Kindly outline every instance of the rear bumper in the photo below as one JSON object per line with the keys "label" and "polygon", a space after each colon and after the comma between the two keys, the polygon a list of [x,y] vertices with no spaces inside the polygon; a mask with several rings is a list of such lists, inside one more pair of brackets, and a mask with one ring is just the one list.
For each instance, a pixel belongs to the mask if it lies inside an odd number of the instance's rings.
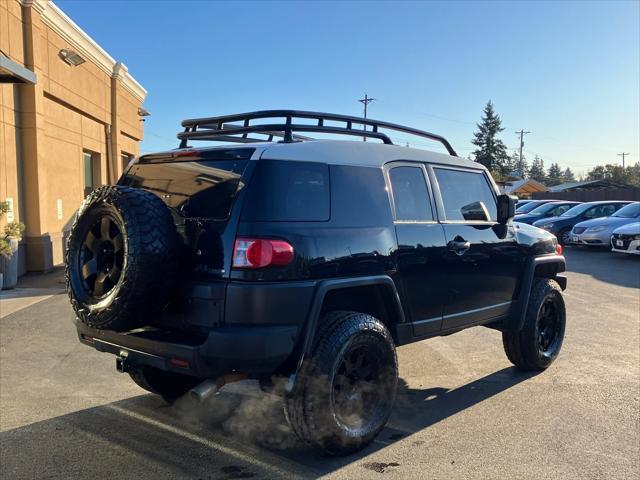
{"label": "rear bumper", "polygon": [[291,355],[299,332],[299,327],[295,325],[283,325],[232,327],[220,328],[210,332],[202,343],[195,344],[189,341],[171,341],[169,332],[162,332],[161,336],[150,330],[144,331],[140,330],[124,333],[95,329],[87,326],[76,319],[76,328],[81,342],[98,350],[116,355],[123,364],[125,369],[141,366],[149,366],[164,370],[205,378],[212,378],[234,371],[251,374],[271,373]]}
{"label": "rear bumper", "polygon": [[[116,355],[125,369],[144,365],[204,378],[211,378],[234,371],[259,375],[273,372],[291,356],[306,322],[317,285],[315,281],[287,282],[233,282],[195,282],[187,288],[182,313],[172,314],[158,320],[157,327],[122,333],[91,328],[76,319],[76,327],[81,342],[98,350]],[[202,333],[188,334],[189,330]]]}

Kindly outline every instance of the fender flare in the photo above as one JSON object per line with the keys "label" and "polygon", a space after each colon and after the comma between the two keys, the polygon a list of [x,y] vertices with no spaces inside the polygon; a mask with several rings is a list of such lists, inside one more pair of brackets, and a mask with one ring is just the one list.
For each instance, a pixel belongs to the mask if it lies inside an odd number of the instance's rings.
{"label": "fender flare", "polygon": [[392,303],[398,323],[405,323],[405,317],[404,312],[401,306],[400,298],[394,282],[388,275],[376,275],[374,276],[368,276],[352,278],[340,278],[323,280],[318,283],[315,290],[312,303],[307,317],[302,335],[299,357],[294,371],[290,376],[285,389],[287,394],[291,394],[294,390],[297,376],[302,367],[304,360],[311,352],[318,328],[318,323],[324,300],[327,295],[330,291],[354,287],[373,286],[381,286],[386,289],[391,296]]}
{"label": "fender flare", "polygon": [[558,274],[566,271],[566,261],[564,256],[560,255],[548,255],[550,256],[535,257],[531,258],[526,264],[519,285],[519,287],[511,307],[509,318],[501,330],[510,331],[517,331],[521,330],[524,324],[527,309],[531,290],[535,277],[546,278],[551,278],[557,281],[563,291],[567,288],[567,277]]}

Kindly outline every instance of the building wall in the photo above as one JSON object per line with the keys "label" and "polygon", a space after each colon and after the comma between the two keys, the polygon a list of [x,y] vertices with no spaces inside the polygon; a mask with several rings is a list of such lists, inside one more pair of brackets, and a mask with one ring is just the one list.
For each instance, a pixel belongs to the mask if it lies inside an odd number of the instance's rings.
{"label": "building wall", "polygon": [[[20,141],[21,131],[19,111],[19,87],[13,84],[0,84],[0,200],[11,199],[14,206],[14,220],[21,220],[20,212],[19,179],[21,175],[20,156]],[[0,49],[1,53],[20,64],[24,64],[24,51],[22,11],[20,4],[16,2],[0,1]],[[0,222],[0,227],[7,221],[3,218]]]}
{"label": "building wall", "polygon": [[[96,178],[101,185],[114,182],[122,172],[122,155],[138,155],[143,126],[138,111],[147,92],[129,75],[126,67],[112,58],[96,44],[49,0],[0,0],[0,53],[33,71],[37,77],[36,85],[14,84],[0,84],[0,199],[12,198],[13,204],[13,218],[26,224],[27,230],[21,249],[22,263],[30,270],[46,270],[63,262],[64,240],[85,193],[84,152],[92,153],[97,163]],[[80,53],[85,62],[77,66],[68,65],[59,55],[62,48]]]}

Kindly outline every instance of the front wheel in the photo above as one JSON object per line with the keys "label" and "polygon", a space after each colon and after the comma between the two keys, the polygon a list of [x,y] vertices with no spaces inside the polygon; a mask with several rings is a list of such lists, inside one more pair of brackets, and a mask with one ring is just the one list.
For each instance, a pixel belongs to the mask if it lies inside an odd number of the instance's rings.
{"label": "front wheel", "polygon": [[561,289],[557,282],[551,279],[540,278],[535,280],[531,291],[524,324],[521,331],[507,331],[502,333],[504,349],[509,360],[518,368],[529,371],[539,371],[548,368],[557,357],[561,349],[564,337],[566,321],[566,311]]}
{"label": "front wheel", "polygon": [[569,228],[565,228],[559,232],[557,237],[558,241],[562,246],[566,246],[570,245],[571,241],[571,229]]}
{"label": "front wheel", "polygon": [[387,422],[395,400],[397,384],[397,361],[393,339],[384,324],[370,315],[355,312],[335,311],[323,316],[312,356],[306,361],[299,375],[293,396],[285,399],[285,414],[292,429],[302,440],[325,453],[333,455],[345,455],[361,449],[373,440]]}

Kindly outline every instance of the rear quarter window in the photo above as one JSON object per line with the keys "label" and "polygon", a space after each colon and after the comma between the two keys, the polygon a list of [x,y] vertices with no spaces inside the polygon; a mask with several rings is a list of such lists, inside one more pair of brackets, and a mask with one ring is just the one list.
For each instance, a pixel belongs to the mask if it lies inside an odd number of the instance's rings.
{"label": "rear quarter window", "polygon": [[328,221],[330,217],[330,192],[329,169],[325,163],[273,160],[260,160],[252,177],[244,202],[242,219],[248,221]]}
{"label": "rear quarter window", "polygon": [[332,199],[331,220],[333,225],[349,227],[369,227],[387,225],[391,224],[392,220],[391,209],[383,175],[382,169],[378,167],[335,165],[331,165],[331,179],[332,187],[331,195]]}

